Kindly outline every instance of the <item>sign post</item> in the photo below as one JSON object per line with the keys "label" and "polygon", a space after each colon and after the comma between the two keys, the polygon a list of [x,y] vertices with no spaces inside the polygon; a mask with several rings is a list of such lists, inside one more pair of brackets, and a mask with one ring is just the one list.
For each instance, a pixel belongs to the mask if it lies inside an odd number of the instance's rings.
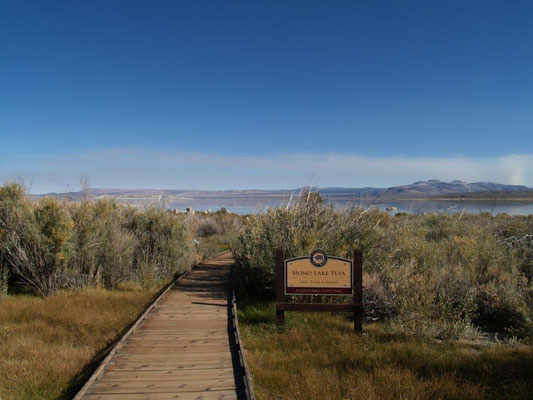
{"label": "sign post", "polygon": [[[283,250],[278,248],[276,251],[276,267],[277,271],[276,290],[276,301],[278,305],[284,302],[284,294],[283,289],[285,285],[284,274],[284,254]],[[276,307],[276,313],[278,326],[284,324],[285,320],[284,310],[282,308]]]}
{"label": "sign post", "polygon": [[354,249],[353,261],[353,265],[354,273],[353,272],[354,280],[353,305],[360,305],[354,309],[354,331],[362,334],[363,308],[363,296],[362,261],[363,263],[362,255],[362,251],[358,249]]}
{"label": "sign post", "polygon": [[[363,306],[362,301],[362,251],[355,249],[353,260],[336,257],[329,257],[324,251],[318,250],[313,251],[309,256],[285,259],[283,249],[276,249],[276,313],[278,326],[284,324],[285,318],[284,311],[317,311],[340,312],[354,312],[354,331],[362,333]],[[349,295],[353,298],[351,303],[299,303],[285,302],[285,295]]]}

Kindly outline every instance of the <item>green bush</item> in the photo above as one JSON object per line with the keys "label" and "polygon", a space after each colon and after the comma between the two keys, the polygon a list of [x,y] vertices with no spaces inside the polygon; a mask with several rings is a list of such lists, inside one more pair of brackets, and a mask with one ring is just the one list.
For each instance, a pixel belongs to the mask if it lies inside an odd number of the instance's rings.
{"label": "green bush", "polygon": [[237,262],[237,278],[240,282],[238,286],[242,296],[250,293],[262,299],[272,299],[274,294],[275,272],[274,250],[282,247],[287,258],[308,254],[314,249],[320,248],[328,253],[352,258],[354,248],[361,248],[366,256],[366,265],[369,271],[378,267],[385,256],[379,250],[382,239],[381,231],[377,227],[389,224],[389,215],[371,210],[352,209],[337,211],[331,206],[324,205],[319,195],[310,191],[303,191],[292,204],[275,209],[269,209],[264,213],[250,216],[242,232],[234,242],[232,249]]}
{"label": "green bush", "polygon": [[2,235],[2,257],[5,263],[10,269],[14,276],[42,295],[46,296],[52,294],[60,287],[62,280],[66,275],[66,267],[70,255],[69,246],[69,240],[72,234],[72,222],[68,213],[62,204],[53,199],[43,199],[34,204],[24,199],[22,190],[9,185],[0,192],[1,224],[5,230]]}
{"label": "green bush", "polygon": [[196,260],[192,239],[182,217],[156,208],[142,209],[117,204],[111,200],[91,202],[85,200],[80,203],[68,203],[49,198],[33,201],[25,198],[23,188],[15,184],[8,184],[0,188],[0,265],[7,266],[15,282],[25,283],[37,293],[46,296],[58,289],[91,285],[114,288],[122,282],[133,280],[150,287],[162,279],[167,279],[191,266]]}
{"label": "green bush", "polygon": [[152,208],[139,212],[129,208],[126,218],[126,227],[136,238],[138,242],[134,255],[134,270],[147,263],[154,265],[154,272],[157,279],[168,279],[177,273],[182,272],[196,261],[193,240],[185,223],[182,215],[173,214],[159,208]]}

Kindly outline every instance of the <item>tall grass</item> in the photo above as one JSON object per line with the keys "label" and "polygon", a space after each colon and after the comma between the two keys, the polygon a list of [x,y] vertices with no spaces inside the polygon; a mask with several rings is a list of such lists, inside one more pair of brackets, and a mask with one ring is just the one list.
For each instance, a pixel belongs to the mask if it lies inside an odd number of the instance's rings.
{"label": "tall grass", "polygon": [[286,317],[286,325],[281,329],[276,326],[276,317],[274,304],[249,306],[238,309],[241,332],[246,349],[257,398],[263,400],[306,400],[319,399],[338,400],[357,399],[380,400],[432,400],[436,399],[456,400],[460,399],[477,400],[493,399],[524,400],[532,398],[533,382],[530,375],[533,368],[533,347],[515,343],[513,346],[491,342],[455,341],[421,341],[416,338],[390,332],[383,323],[370,323],[365,325],[363,336],[354,335],[352,323],[342,316],[322,313],[289,313]]}
{"label": "tall grass", "polygon": [[16,294],[7,296],[0,305],[0,398],[8,400],[48,400],[71,399],[80,387],[102,360],[112,345],[153,299],[157,289],[145,290],[131,284],[127,290],[120,284],[117,290],[110,290],[90,288],[57,292],[53,295],[44,297]]}
{"label": "tall grass", "polygon": [[26,198],[22,186],[15,184],[7,184],[0,188],[0,265],[7,267],[12,277],[11,282],[20,284],[40,295],[47,296],[62,288],[93,286],[111,289],[125,281],[136,281],[147,288],[162,279],[168,279],[192,265],[196,260],[193,241],[183,215],[178,215],[159,208],[140,209],[118,204],[111,200],[85,201],[78,203],[69,203],[52,198],[45,198],[35,201]]}
{"label": "tall grass", "polygon": [[533,333],[533,294],[532,287],[533,249],[531,237],[533,230],[533,217],[519,217],[480,215],[447,215],[443,214],[390,216],[377,210],[356,208],[337,210],[324,204],[317,193],[304,191],[286,207],[266,210],[263,214],[250,216],[246,225],[232,246],[238,265],[239,295],[252,301],[273,299],[275,275],[274,249],[279,247],[283,248],[287,257],[309,254],[312,249],[320,248],[331,254],[350,257],[354,247],[362,248],[364,256],[364,302],[368,320],[386,321],[389,327],[414,336],[433,338],[473,338],[479,335],[480,329],[501,332],[511,336],[527,337]]}

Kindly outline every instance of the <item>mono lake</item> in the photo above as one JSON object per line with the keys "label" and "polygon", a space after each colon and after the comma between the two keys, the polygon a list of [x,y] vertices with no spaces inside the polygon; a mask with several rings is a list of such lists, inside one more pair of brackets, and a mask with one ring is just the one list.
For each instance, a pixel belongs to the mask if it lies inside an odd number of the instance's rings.
{"label": "mono lake", "polygon": [[[337,208],[343,208],[355,206],[368,207],[375,207],[384,211],[389,207],[394,207],[395,209],[388,211],[391,215],[401,212],[417,214],[434,212],[453,213],[459,213],[463,212],[477,214],[484,212],[493,214],[506,213],[510,215],[526,215],[533,214],[533,201],[497,201],[475,200],[464,201],[442,200],[400,200],[382,201],[378,203],[374,203],[352,199],[345,199],[325,198],[326,202],[332,204]],[[260,198],[256,197],[252,198],[202,198],[180,199],[163,199],[162,203],[166,208],[184,211],[189,207],[197,211],[203,211],[208,210],[215,211],[223,207],[231,212],[239,214],[249,214],[262,212],[266,207],[277,207],[287,204],[288,199],[283,199],[275,197]],[[118,199],[118,201],[132,204],[149,206],[158,203],[152,199],[133,199]]]}

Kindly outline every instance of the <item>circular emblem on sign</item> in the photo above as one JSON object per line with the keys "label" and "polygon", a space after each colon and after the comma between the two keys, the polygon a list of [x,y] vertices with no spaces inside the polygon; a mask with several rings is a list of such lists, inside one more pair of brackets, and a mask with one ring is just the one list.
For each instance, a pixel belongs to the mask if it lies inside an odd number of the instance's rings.
{"label": "circular emblem on sign", "polygon": [[328,257],[326,253],[324,251],[320,250],[315,250],[311,253],[310,258],[310,262],[316,267],[322,267],[327,263]]}

